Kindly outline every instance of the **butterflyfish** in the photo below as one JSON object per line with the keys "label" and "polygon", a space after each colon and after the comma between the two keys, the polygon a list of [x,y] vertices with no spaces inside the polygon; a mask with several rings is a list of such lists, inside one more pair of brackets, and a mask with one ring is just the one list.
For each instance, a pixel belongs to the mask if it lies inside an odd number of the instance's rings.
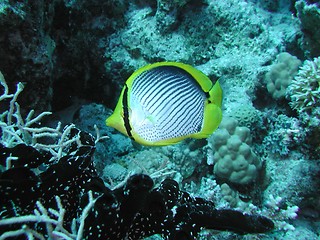
{"label": "butterflyfish", "polygon": [[191,66],[186,64],[175,62],[159,62],[142,67],[135,71],[128,79],[125,83],[120,95],[118,102],[112,115],[106,119],[106,125],[114,128],[141,144],[149,146],[161,146],[177,143],[187,138],[195,138],[197,139],[206,138],[211,135],[221,122],[222,116],[221,106],[222,102],[222,90],[218,80],[214,84],[205,74]]}

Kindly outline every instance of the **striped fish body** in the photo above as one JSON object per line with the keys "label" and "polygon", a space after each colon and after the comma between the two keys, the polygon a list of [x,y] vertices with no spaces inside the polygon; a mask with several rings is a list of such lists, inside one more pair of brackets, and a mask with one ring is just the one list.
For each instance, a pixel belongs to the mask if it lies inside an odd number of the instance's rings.
{"label": "striped fish body", "polygon": [[107,126],[113,127],[141,144],[154,146],[174,144],[186,138],[206,138],[216,129],[221,121],[222,116],[221,111],[222,91],[218,81],[213,85],[210,79],[201,72],[189,65],[172,62],[160,62],[143,67],[133,73],[126,82],[114,112],[106,121]]}

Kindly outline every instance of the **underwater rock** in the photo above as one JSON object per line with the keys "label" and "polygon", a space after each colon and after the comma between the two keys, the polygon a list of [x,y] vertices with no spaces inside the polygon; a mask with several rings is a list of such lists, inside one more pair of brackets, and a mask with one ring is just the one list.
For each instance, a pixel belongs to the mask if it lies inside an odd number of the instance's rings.
{"label": "underwater rock", "polygon": [[295,6],[297,13],[297,17],[300,19],[301,29],[303,33],[303,38],[302,47],[309,57],[317,57],[320,53],[319,49],[320,45],[319,37],[320,37],[319,29],[318,27],[320,23],[320,8],[319,4],[312,4],[318,1],[297,1]]}

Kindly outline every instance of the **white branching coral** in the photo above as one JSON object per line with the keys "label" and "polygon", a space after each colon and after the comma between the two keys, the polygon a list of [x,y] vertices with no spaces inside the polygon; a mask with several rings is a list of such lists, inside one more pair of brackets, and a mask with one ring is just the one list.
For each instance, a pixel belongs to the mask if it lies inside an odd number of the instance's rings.
{"label": "white branching coral", "polygon": [[[19,95],[23,90],[24,87],[22,83],[17,84],[16,92],[12,94],[9,94],[9,89],[1,71],[0,73],[0,84],[3,88],[3,92],[0,96],[0,102],[5,100],[9,101],[9,105],[8,109],[0,114],[0,126],[1,130],[0,143],[9,148],[13,147],[19,144],[25,144],[39,150],[50,152],[52,155],[53,160],[57,160],[64,156],[69,146],[73,143],[77,143],[78,147],[82,146],[79,135],[69,138],[70,132],[75,126],[74,124],[70,124],[63,128],[60,121],[55,128],[47,127],[41,125],[41,122],[44,117],[53,114],[50,112],[43,112],[36,116],[34,110],[30,111],[25,118],[21,115],[20,106],[17,101]],[[99,129],[95,125],[96,137],[95,143],[109,137],[107,136],[101,136]],[[14,160],[14,157],[9,157],[8,163],[12,160]],[[10,164],[6,165],[6,169],[10,168]],[[41,140],[46,139],[46,142]]]}
{"label": "white branching coral", "polygon": [[[89,213],[92,209],[96,201],[91,191],[89,191],[88,196],[89,202],[82,211],[80,216],[72,221],[71,231],[64,228],[64,220],[66,211],[62,204],[60,197],[56,195],[55,199],[57,204],[57,210],[52,208],[46,209],[39,200],[36,204],[37,207],[32,214],[22,216],[18,216],[0,220],[0,226],[6,226],[14,224],[23,224],[21,228],[16,230],[10,231],[5,232],[0,235],[0,239],[4,239],[14,237],[26,236],[28,240],[29,239],[41,239],[39,240],[53,239],[79,240],[83,238],[83,233],[85,220]],[[46,231],[46,235],[28,226],[33,223],[37,224],[41,223],[45,224]]]}
{"label": "white branching coral", "polygon": [[310,110],[315,107],[320,107],[319,99],[320,101],[320,57],[314,59],[314,61],[306,60],[303,65],[300,69],[298,73],[292,81],[287,90],[287,97],[291,100],[289,104],[292,108],[296,110],[300,113]]}
{"label": "white branching coral", "polygon": [[266,202],[266,208],[264,212],[266,216],[270,217],[274,221],[277,228],[283,230],[287,231],[290,230],[295,230],[295,227],[288,222],[288,220],[291,220],[297,218],[298,214],[299,208],[298,206],[287,206],[287,208],[286,209],[282,209],[279,207],[282,203],[283,199],[279,196],[275,198],[273,195],[269,195],[269,199]]}
{"label": "white branching coral", "polygon": [[[41,126],[41,121],[45,116],[53,114],[50,112],[41,112],[38,116],[34,116],[35,111],[33,110],[30,111],[25,118],[22,117],[20,109],[20,106],[17,101],[19,95],[23,90],[24,87],[22,83],[18,83],[16,91],[14,94],[9,94],[8,87],[4,78],[0,72],[0,83],[4,89],[3,93],[0,97],[0,102],[6,99],[10,100],[8,109],[0,114],[0,125],[2,132],[1,136],[0,141],[3,145],[10,148],[22,143],[33,147],[38,150],[42,150],[44,149],[52,153],[56,153],[54,156],[61,157],[62,148],[65,146],[64,141],[67,134],[71,127],[66,128],[67,131],[63,131],[60,123],[59,122],[56,128],[44,127]],[[55,145],[49,144],[44,144],[39,140],[42,138],[59,139]]]}
{"label": "white branching coral", "polygon": [[[30,146],[39,151],[50,152],[52,157],[49,162],[57,162],[68,153],[72,144],[79,148],[87,143],[80,138],[80,133],[76,134],[72,133],[75,128],[75,124],[70,124],[63,128],[61,123],[58,123],[56,128],[42,126],[41,122],[45,116],[52,114],[51,112],[43,112],[36,116],[34,110],[31,110],[26,117],[23,117],[20,110],[20,106],[17,101],[20,93],[22,92],[24,87],[22,83],[18,83],[15,93],[9,93],[9,88],[1,72],[0,73],[0,91],[2,90],[0,97],[0,103],[7,103],[8,109],[0,113],[0,143],[7,148],[12,148],[20,144],[24,144]],[[0,239],[14,238],[39,239],[43,240],[48,239],[57,239],[78,240],[83,239],[84,221],[94,206],[96,199],[90,190],[88,193],[88,204],[78,212],[78,217],[73,219],[70,229],[66,229],[64,224],[66,220],[67,211],[62,204],[63,200],[62,196],[55,195],[56,205],[56,209],[51,208],[47,208],[40,202],[44,200],[44,197],[36,199],[35,209],[26,215],[15,214],[15,216],[4,218],[6,212],[2,210],[0,220],[0,226],[1,230],[6,229],[9,225],[11,230],[5,232],[0,230]],[[12,168],[12,162],[18,159],[15,155],[9,155],[6,160],[5,170]],[[95,144],[103,139],[108,138],[108,136],[102,136],[97,126],[94,126],[96,133]],[[42,173],[42,169],[38,168],[35,172]],[[16,204],[12,201],[13,212]],[[11,227],[17,225],[17,229]]]}

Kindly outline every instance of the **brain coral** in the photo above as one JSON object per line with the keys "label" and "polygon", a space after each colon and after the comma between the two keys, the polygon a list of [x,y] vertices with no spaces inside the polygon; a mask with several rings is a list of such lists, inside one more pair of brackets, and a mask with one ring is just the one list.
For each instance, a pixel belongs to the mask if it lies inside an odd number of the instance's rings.
{"label": "brain coral", "polygon": [[320,106],[319,99],[320,101],[320,57],[314,59],[314,61],[306,60],[303,64],[298,73],[293,80],[289,86],[286,93],[288,98],[292,101],[289,103],[291,107],[299,112],[306,112],[307,110],[311,110],[316,107]]}

